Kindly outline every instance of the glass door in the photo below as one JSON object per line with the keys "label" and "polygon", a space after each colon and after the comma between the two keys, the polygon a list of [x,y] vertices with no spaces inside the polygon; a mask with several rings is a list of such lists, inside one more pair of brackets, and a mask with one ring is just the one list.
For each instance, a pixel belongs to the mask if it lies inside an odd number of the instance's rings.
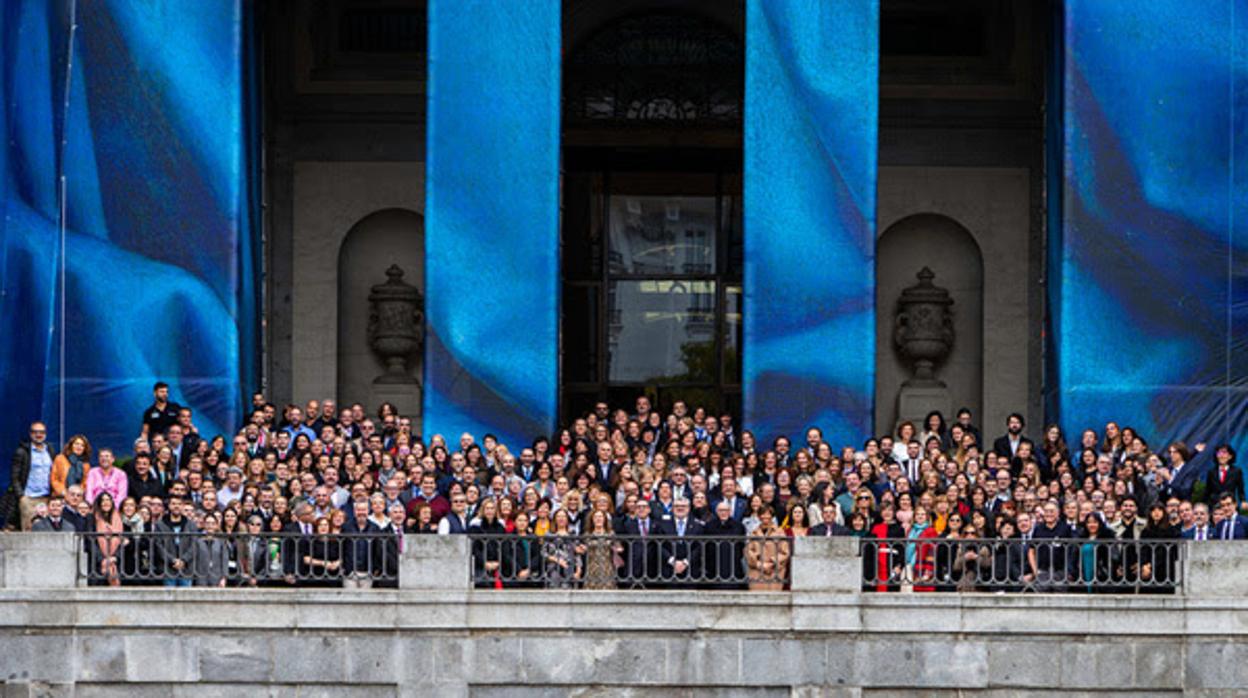
{"label": "glass door", "polygon": [[611,162],[565,174],[563,346],[563,417],[585,413],[599,400],[629,406],[637,395],[646,392],[661,409],[678,400],[736,414],[740,404],[741,252],[739,173],[709,167],[702,172],[613,167]]}

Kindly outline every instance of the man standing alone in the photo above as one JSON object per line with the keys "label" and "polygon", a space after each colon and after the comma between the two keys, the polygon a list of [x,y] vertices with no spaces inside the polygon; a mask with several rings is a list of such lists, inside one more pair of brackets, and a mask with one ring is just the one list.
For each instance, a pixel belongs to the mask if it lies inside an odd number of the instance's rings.
{"label": "man standing alone", "polygon": [[30,440],[21,443],[14,454],[12,462],[11,491],[18,500],[19,527],[23,531],[30,531],[37,507],[46,505],[51,494],[51,478],[53,458],[46,442],[46,426],[41,422],[35,422],[30,426]]}

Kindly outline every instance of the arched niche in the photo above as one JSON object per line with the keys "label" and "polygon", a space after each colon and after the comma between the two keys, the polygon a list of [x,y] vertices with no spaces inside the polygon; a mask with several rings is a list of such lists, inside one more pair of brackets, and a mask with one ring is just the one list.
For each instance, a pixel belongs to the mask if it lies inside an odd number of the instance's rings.
{"label": "arched niche", "polygon": [[[421,214],[403,208],[390,208],[373,212],[361,219],[350,228],[338,251],[338,324],[337,397],[341,405],[359,401],[373,408],[383,400],[395,401],[391,395],[378,393],[372,381],[384,372],[386,365],[372,353],[367,340],[369,309],[368,296],[373,286],[386,282],[386,270],[393,263],[404,271],[403,281],[425,292],[424,247],[424,223]],[[409,359],[408,367],[415,378],[420,379],[423,361],[419,351]],[[398,406],[404,414],[415,414],[411,407]],[[419,410],[418,392],[414,409]]]}
{"label": "arched niche", "polygon": [[937,377],[948,386],[952,409],[967,405],[977,415],[981,414],[983,390],[983,259],[979,245],[970,231],[953,219],[939,214],[923,213],[903,218],[886,229],[878,239],[876,261],[876,326],[877,334],[876,363],[876,433],[893,433],[897,422],[897,397],[903,382],[912,375],[912,368],[898,353],[892,340],[898,299],[904,289],[917,283],[916,274],[926,265],[935,273],[934,284],[947,289],[953,299],[954,345],[948,358],[937,369]]}

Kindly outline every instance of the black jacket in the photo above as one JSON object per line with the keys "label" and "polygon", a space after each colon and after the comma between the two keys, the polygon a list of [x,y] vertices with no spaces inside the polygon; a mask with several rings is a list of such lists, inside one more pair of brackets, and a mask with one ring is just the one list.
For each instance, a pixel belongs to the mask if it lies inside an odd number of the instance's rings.
{"label": "black jacket", "polygon": [[19,502],[28,480],[30,467],[30,441],[23,441],[15,451],[12,460],[11,479],[9,489],[0,495],[0,529],[9,526],[19,528]]}
{"label": "black jacket", "polygon": [[821,523],[811,528],[808,534],[812,537],[839,536],[846,536],[850,535],[850,530],[846,527],[835,523],[829,524]]}
{"label": "black jacket", "polygon": [[148,476],[146,480],[141,479],[136,473],[128,472],[128,496],[140,501],[143,497],[148,496],[164,498],[166,493],[164,485],[154,471],[149,471]]}
{"label": "black jacket", "polygon": [[381,560],[380,541],[381,528],[371,520],[367,520],[361,529],[356,520],[352,517],[347,520],[342,528],[342,534],[357,534],[342,537],[342,546],[344,550],[343,561],[343,571],[348,574],[355,573],[373,574],[378,568]]}
{"label": "black jacket", "polygon": [[[996,455],[1008,457],[1012,459],[1015,456],[1010,447],[1010,443],[1008,435],[1004,435],[995,439],[993,451]],[[1020,447],[1022,443],[1031,443],[1033,454],[1035,454],[1036,450],[1031,440],[1025,436],[1020,436]]]}
{"label": "black jacket", "polygon": [[[690,516],[686,521],[684,536],[677,539],[678,533],[675,517],[661,521],[657,527],[657,534],[674,538],[665,543],[661,561],[665,577],[673,577],[678,579],[689,578],[701,578],[704,553],[704,541],[696,540],[704,535],[704,525]],[[679,575],[675,573],[673,561],[684,561],[688,563],[687,569]]]}
{"label": "black jacket", "polygon": [[1245,498],[1244,476],[1242,470],[1233,464],[1227,470],[1225,482],[1221,481],[1218,465],[1214,465],[1206,476],[1205,502],[1216,502],[1224,494],[1229,493],[1235,498],[1236,502],[1242,502]]}
{"label": "black jacket", "polygon": [[[707,542],[704,553],[704,561],[706,577],[720,587],[731,588],[743,584],[746,578],[743,562],[744,542],[746,534],[743,524],[732,517],[726,522],[721,522],[716,515],[704,528],[704,536],[722,537],[718,540]],[[736,539],[730,541],[724,537]]]}

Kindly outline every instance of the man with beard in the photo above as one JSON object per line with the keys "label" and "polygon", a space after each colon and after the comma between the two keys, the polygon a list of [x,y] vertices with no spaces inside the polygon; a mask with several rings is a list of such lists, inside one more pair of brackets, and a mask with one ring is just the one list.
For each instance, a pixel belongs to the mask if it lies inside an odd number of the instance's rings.
{"label": "man with beard", "polygon": [[1020,413],[1012,413],[1007,419],[1007,433],[995,440],[993,452],[997,455],[1012,459],[1017,453],[1019,447],[1023,442],[1031,444],[1031,440],[1022,434],[1026,422]]}

